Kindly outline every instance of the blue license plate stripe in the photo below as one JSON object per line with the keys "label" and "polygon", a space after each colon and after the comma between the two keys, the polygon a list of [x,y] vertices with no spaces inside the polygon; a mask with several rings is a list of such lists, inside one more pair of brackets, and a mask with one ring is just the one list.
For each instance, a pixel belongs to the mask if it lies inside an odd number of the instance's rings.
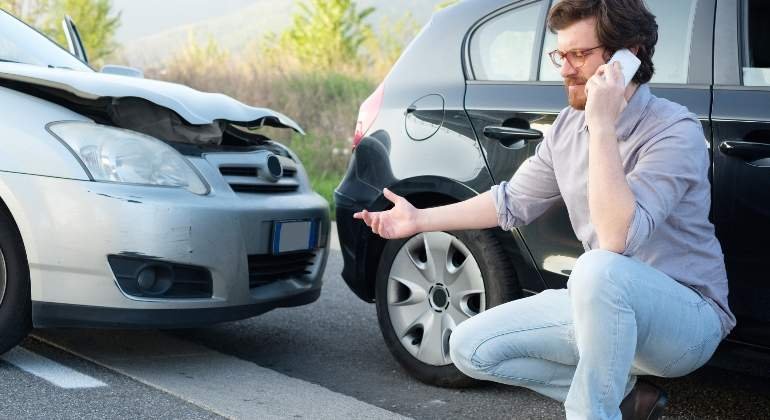
{"label": "blue license plate stripe", "polygon": [[280,237],[282,222],[275,222],[273,227],[272,244],[272,254],[280,254]]}
{"label": "blue license plate stripe", "polygon": [[314,220],[311,225],[311,229],[308,246],[308,249],[315,249],[318,242],[319,221],[318,220]]}

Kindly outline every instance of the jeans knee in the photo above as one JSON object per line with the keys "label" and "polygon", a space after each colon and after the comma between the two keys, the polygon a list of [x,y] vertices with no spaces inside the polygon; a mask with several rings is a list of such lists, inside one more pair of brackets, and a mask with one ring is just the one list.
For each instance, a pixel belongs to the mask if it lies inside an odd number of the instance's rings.
{"label": "jeans knee", "polygon": [[579,257],[570,275],[568,286],[571,302],[578,307],[582,305],[594,305],[600,301],[602,296],[610,291],[616,293],[619,285],[622,289],[623,277],[617,267],[625,262],[626,257],[606,250],[590,250]]}
{"label": "jeans knee", "polygon": [[466,375],[478,379],[483,379],[485,370],[485,367],[473,359],[478,349],[478,337],[473,333],[475,329],[470,326],[468,320],[457,326],[452,333],[449,340],[449,347],[450,357],[456,368]]}

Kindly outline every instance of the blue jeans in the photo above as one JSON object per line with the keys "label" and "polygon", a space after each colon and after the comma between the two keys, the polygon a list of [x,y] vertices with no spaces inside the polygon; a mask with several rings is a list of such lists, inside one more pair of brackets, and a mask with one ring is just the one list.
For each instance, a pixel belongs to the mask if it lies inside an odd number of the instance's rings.
{"label": "blue jeans", "polygon": [[722,338],[720,321],[716,312],[702,295],[653,268],[634,259],[603,250],[593,250],[582,255],[577,261],[569,279],[567,289],[549,290],[492,308],[460,324],[450,336],[450,355],[456,366],[464,373],[474,378],[525,387],[564,403],[568,419],[621,419],[619,404],[635,385],[637,375],[676,377],[686,375],[704,364],[712,356]]}

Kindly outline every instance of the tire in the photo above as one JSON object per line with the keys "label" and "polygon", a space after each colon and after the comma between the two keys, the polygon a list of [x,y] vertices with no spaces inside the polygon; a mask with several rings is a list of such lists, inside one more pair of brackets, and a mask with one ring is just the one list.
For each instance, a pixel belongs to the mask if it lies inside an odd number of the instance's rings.
{"label": "tire", "polygon": [[[436,232],[422,233],[406,239],[388,241],[383,249],[376,277],[376,308],[381,332],[390,351],[405,370],[420,381],[433,385],[454,388],[471,386],[479,382],[464,375],[453,365],[449,356],[448,343],[451,330],[462,321],[484,310],[520,297],[521,292],[512,263],[491,231],[476,231]],[[437,260],[442,262],[438,265],[431,264]]]}
{"label": "tire", "polygon": [[13,348],[25,338],[31,329],[31,305],[29,271],[25,250],[19,233],[10,215],[6,209],[0,209],[0,355]]}

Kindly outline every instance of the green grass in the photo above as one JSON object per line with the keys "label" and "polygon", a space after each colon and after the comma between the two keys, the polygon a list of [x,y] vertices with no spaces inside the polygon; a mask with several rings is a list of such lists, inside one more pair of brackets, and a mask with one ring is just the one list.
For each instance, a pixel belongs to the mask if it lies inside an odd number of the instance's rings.
{"label": "green grass", "polygon": [[337,212],[333,198],[334,191],[339,184],[341,178],[337,176],[325,176],[327,177],[310,175],[311,184],[314,190],[322,196],[329,202],[330,208],[330,214],[333,221]]}
{"label": "green grass", "polygon": [[349,156],[350,147],[347,141],[343,142],[327,137],[319,137],[309,134],[305,136],[295,135],[289,140],[285,142],[299,157],[309,176],[312,188],[327,200],[330,205],[331,218],[335,217],[335,205],[333,197],[334,191],[339,184],[345,173]]}

